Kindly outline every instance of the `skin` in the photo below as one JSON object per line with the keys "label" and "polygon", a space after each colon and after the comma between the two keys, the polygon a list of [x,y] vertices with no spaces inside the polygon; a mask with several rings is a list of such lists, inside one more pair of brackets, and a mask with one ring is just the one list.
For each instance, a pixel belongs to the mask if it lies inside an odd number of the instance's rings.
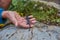
{"label": "skin", "polygon": [[[3,18],[7,18],[16,26],[21,26],[25,28],[29,28],[29,24],[28,26],[27,21],[25,18],[26,17],[22,17],[19,15],[20,14],[15,11],[3,11],[2,16]],[[0,7],[2,7],[6,10],[9,6],[11,2],[11,0],[1,0],[0,3]],[[34,19],[32,15],[29,16],[30,20],[29,18],[31,27],[33,27],[36,21],[35,18]]]}
{"label": "skin", "polygon": [[12,0],[0,0],[0,7],[4,8],[6,11],[7,9],[11,3]]}

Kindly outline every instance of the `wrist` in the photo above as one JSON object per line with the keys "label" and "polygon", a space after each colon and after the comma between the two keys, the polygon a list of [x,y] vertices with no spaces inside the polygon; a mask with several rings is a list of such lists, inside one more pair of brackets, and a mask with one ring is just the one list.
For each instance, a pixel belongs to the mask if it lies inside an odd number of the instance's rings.
{"label": "wrist", "polygon": [[7,12],[5,11],[2,12],[2,17],[5,18],[6,18],[6,16]]}

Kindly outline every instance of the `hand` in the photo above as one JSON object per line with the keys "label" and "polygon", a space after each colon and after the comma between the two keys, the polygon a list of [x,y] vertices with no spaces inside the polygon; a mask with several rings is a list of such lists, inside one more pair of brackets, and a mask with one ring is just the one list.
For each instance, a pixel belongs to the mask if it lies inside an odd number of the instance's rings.
{"label": "hand", "polygon": [[[21,26],[25,28],[29,28],[29,24],[28,26],[27,21],[25,18],[26,17],[21,17],[17,12],[13,11],[4,11],[2,15],[4,18],[8,18],[13,24],[17,26]],[[32,15],[28,17],[30,18],[29,21],[30,19],[30,23],[31,27],[34,26],[35,21],[36,23],[35,17],[34,19]]]}

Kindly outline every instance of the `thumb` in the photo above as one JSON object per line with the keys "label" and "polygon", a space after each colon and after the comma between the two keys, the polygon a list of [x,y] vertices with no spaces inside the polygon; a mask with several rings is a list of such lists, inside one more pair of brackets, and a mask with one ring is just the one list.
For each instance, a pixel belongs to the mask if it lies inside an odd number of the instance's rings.
{"label": "thumb", "polygon": [[15,17],[9,17],[10,20],[15,26],[19,26],[18,25],[17,21]]}
{"label": "thumb", "polygon": [[14,24],[16,26],[18,26],[17,21],[15,19]]}
{"label": "thumb", "polygon": [[16,26],[18,26],[17,19],[16,19],[14,14],[13,13],[11,14],[7,14],[7,18]]}
{"label": "thumb", "polygon": [[17,21],[15,17],[12,17],[11,22],[12,20],[12,22],[15,26],[19,26],[18,25]]}

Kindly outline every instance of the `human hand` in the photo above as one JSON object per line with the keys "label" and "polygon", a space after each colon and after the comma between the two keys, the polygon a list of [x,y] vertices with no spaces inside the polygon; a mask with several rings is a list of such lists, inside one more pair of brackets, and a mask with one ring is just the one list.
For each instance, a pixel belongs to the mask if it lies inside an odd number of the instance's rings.
{"label": "human hand", "polygon": [[[29,24],[27,24],[27,21],[25,17],[21,17],[17,12],[13,11],[4,11],[2,15],[4,18],[8,18],[15,26],[21,26],[25,28],[29,28]],[[35,17],[34,19],[32,15],[28,17],[30,18],[29,21],[30,19],[30,23],[31,27],[34,26],[35,21],[36,23]]]}

